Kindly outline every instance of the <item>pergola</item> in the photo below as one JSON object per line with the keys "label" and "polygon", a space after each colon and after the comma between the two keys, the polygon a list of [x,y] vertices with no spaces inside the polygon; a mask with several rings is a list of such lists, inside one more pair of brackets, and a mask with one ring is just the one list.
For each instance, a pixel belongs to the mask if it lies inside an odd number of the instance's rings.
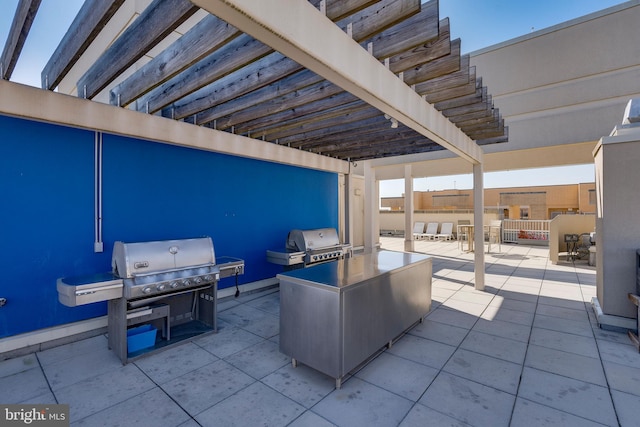
{"label": "pergola", "polygon": [[[269,0],[153,0],[113,41],[84,72],[76,83],[77,97],[88,99],[107,98],[115,106],[221,131],[351,163],[448,149],[473,165],[475,183],[476,223],[482,223],[482,145],[507,142],[508,129],[467,55],[460,55],[460,40],[450,40],[449,21],[439,17],[438,0],[423,3],[419,0]],[[42,71],[42,89],[53,91],[57,88],[126,1],[122,0],[86,0],[55,52]],[[0,63],[1,77],[9,81],[41,0],[20,0]],[[365,229],[373,230],[372,210],[376,210],[375,191],[369,184],[364,190],[372,204],[365,211]],[[483,253],[476,252],[477,287],[483,288]],[[410,165],[406,168],[407,194],[412,190]],[[181,33],[176,30],[191,20],[196,23]],[[407,215],[407,229],[411,229],[412,215]],[[370,170],[365,164],[365,179]],[[163,41],[167,48],[158,49]],[[365,247],[373,244],[365,239]]]}

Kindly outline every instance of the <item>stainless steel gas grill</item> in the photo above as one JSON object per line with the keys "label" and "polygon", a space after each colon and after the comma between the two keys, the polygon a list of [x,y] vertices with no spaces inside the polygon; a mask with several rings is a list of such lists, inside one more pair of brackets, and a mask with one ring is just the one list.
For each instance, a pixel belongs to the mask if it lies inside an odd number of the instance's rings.
{"label": "stainless steel gas grill", "polygon": [[[108,324],[109,346],[121,359],[123,363],[151,348],[157,348],[207,332],[217,331],[217,282],[222,278],[244,273],[244,261],[236,258],[222,257],[224,264],[217,263],[211,237],[201,238],[129,243],[115,242],[112,257],[112,272],[78,278],[63,278],[58,280],[59,302],[69,306],[85,304],[92,302],[108,300]],[[128,337],[128,327],[150,322],[161,323],[163,340],[136,352],[129,348],[131,337]],[[155,329],[152,329],[153,341],[155,341]]]}
{"label": "stainless steel gas grill", "polygon": [[215,256],[213,244],[210,237],[203,238],[133,243],[115,242],[112,257],[112,269],[114,274],[123,279],[123,296],[128,301],[130,307],[139,306],[164,297],[164,294],[191,291],[191,289],[209,285],[218,281],[220,277],[220,271],[215,262]]}
{"label": "stainless steel gas grill", "polygon": [[284,251],[267,250],[267,260],[272,263],[282,265],[293,268],[298,268],[338,259],[342,259],[346,256],[351,256],[352,250],[352,246],[348,244],[341,244],[336,229],[332,228],[314,229],[304,230],[294,229],[289,232],[287,237]]}

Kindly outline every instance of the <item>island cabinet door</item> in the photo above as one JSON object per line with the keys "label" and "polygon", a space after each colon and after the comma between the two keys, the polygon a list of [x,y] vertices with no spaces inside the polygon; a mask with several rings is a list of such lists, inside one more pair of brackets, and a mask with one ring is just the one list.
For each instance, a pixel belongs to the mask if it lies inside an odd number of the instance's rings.
{"label": "island cabinet door", "polygon": [[341,377],[341,341],[340,296],[339,292],[323,289],[298,282],[294,279],[280,277],[280,351],[297,361],[335,378]]}

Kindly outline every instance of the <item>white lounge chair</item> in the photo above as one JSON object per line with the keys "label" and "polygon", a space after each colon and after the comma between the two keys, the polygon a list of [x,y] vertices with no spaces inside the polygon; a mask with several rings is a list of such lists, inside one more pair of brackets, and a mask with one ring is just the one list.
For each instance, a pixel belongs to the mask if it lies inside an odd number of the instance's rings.
{"label": "white lounge chair", "polygon": [[423,222],[416,222],[414,223],[413,234],[413,238],[416,239],[422,239],[424,236],[424,231],[425,223]]}
{"label": "white lounge chair", "polygon": [[440,233],[439,233],[435,236],[440,240],[449,240],[453,239],[453,223],[443,223],[441,229]]}
{"label": "white lounge chair", "polygon": [[429,240],[435,240],[436,236],[437,236],[439,223],[435,223],[431,222],[427,224],[426,230],[423,237]]}

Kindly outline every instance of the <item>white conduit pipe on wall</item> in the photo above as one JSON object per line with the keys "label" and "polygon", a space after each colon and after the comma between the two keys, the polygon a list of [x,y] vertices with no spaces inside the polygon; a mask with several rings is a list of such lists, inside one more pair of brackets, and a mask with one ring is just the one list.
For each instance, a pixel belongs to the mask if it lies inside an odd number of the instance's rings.
{"label": "white conduit pipe on wall", "polygon": [[94,150],[94,191],[95,225],[94,248],[94,253],[103,252],[102,229],[102,149],[103,137],[102,132],[95,131]]}

